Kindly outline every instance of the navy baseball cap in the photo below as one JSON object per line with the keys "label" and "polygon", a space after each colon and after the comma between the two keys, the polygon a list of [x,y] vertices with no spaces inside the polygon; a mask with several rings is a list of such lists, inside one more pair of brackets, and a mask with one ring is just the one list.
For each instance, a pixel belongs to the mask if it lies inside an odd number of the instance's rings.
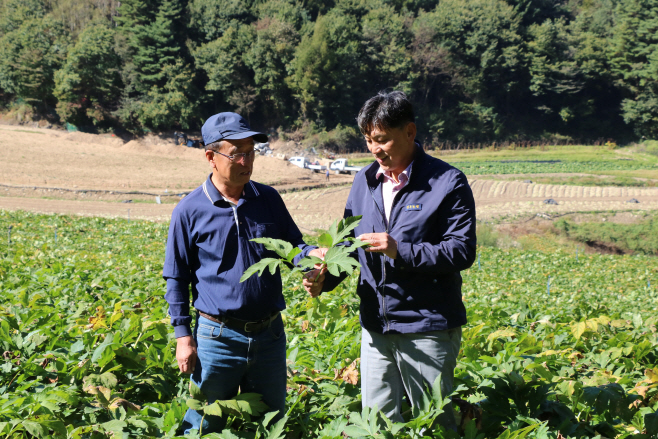
{"label": "navy baseball cap", "polygon": [[268,138],[267,135],[259,132],[252,131],[247,122],[242,116],[232,112],[224,112],[212,116],[206,120],[201,130],[203,139],[205,145],[224,139],[243,139],[249,137],[253,137],[257,142],[262,143],[267,142]]}

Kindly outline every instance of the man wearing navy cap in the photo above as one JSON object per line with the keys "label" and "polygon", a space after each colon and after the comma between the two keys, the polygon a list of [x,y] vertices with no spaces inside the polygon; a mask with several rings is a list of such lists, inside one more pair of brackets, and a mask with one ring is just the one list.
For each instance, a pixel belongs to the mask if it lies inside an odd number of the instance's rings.
{"label": "man wearing navy cap", "polygon": [[[255,156],[254,141],[267,142],[267,135],[252,131],[245,119],[235,113],[220,113],[209,118],[202,127],[205,154],[212,172],[203,184],[181,200],[172,213],[163,272],[167,285],[166,299],[177,339],[176,355],[180,371],[185,374],[192,374],[191,378],[210,402],[234,397],[239,391],[260,393],[265,403],[281,417],[285,413],[286,381],[286,352],[284,328],[280,313],[285,308],[280,273],[271,274],[267,270],[261,277],[253,276],[240,284],[239,279],[247,268],[262,258],[276,256],[250,239],[264,237],[286,240],[302,250],[299,259],[309,254],[322,257],[322,253],[313,247],[307,246],[278,193],[273,188],[251,181]],[[200,428],[203,417],[203,433],[222,430],[222,419],[189,409],[183,420],[184,432]],[[191,328],[190,302],[190,284],[197,317],[193,332]],[[319,293],[321,277],[315,287]]]}

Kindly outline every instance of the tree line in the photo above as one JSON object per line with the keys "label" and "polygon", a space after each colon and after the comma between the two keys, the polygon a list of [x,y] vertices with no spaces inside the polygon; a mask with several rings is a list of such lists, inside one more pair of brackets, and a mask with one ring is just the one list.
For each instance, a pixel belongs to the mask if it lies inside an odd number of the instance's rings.
{"label": "tree line", "polygon": [[420,137],[426,142],[480,142],[571,138],[579,141],[606,138],[624,141],[658,137],[658,1],[652,0],[121,0],[0,0],[0,105],[6,112],[25,105],[35,114],[97,132],[121,130],[139,134],[150,130],[199,129],[205,117],[220,111],[238,111],[255,125],[275,132],[336,133],[341,138],[357,135],[354,119],[362,103],[381,89],[402,89],[413,99],[418,115]]}

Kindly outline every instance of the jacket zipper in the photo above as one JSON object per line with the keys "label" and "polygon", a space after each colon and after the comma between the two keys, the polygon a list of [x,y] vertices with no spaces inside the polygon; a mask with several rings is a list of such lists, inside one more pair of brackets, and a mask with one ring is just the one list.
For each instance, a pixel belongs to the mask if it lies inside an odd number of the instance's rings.
{"label": "jacket zipper", "polygon": [[[385,255],[381,254],[382,270],[382,289],[381,293],[382,301],[382,311],[386,326],[386,331],[390,330],[390,322],[386,314],[386,302],[384,292],[386,281]],[[389,234],[390,225],[392,221],[388,221],[386,219],[385,214],[381,207],[378,204],[376,200],[373,192],[373,188],[369,186],[370,191],[373,201],[381,215],[385,225],[386,225],[386,233]],[[397,193],[392,202],[391,209],[391,220],[393,219],[394,208],[399,195],[405,188],[409,186],[410,182],[407,180],[407,184]]]}
{"label": "jacket zipper", "polygon": [[[387,317],[386,312],[386,302],[385,298],[384,291],[386,280],[385,255],[381,255],[382,275],[382,288],[380,294],[382,298],[382,314],[385,321],[386,327],[384,332],[387,332],[390,328],[390,323]],[[378,204],[376,200],[373,192],[373,188],[369,186],[370,191],[372,199],[378,210],[386,227],[386,233],[389,234],[389,228],[388,223],[386,220],[385,214],[381,207]]]}

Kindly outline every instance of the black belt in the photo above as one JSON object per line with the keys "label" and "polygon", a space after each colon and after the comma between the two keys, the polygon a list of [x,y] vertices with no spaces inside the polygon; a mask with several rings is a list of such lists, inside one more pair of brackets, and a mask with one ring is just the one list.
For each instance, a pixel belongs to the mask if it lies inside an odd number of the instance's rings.
{"label": "black belt", "polygon": [[270,326],[271,322],[279,316],[280,312],[278,311],[266,318],[259,321],[248,321],[226,316],[215,316],[199,311],[199,314],[205,318],[219,324],[223,324],[232,329],[237,329],[246,332],[259,332]]}

